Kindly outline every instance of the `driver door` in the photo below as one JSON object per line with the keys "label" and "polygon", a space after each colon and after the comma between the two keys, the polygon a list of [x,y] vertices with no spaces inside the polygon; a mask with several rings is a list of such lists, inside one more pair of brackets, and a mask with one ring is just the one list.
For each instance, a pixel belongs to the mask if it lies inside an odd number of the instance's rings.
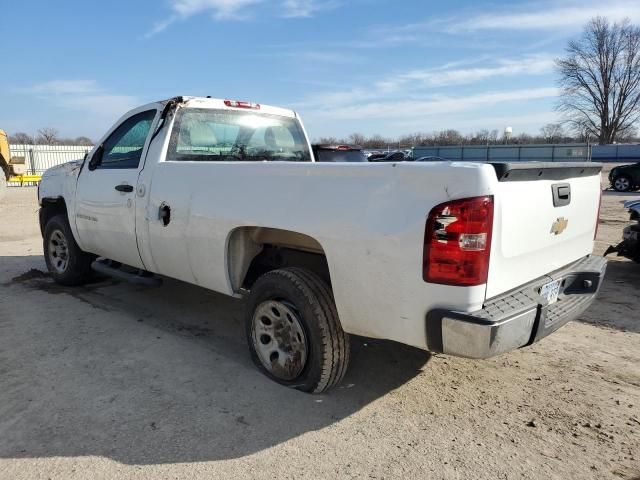
{"label": "driver door", "polygon": [[94,152],[82,170],[77,184],[76,199],[76,223],[80,246],[83,250],[139,268],[145,268],[138,251],[136,235],[136,186],[148,145],[152,125],[157,113],[156,108],[135,113],[121,122]]}

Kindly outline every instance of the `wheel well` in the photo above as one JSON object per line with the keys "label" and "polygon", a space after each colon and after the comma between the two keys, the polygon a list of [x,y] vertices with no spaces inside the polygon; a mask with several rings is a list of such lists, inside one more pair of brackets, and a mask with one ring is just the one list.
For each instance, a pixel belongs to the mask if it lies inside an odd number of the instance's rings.
{"label": "wheel well", "polygon": [[281,268],[292,267],[301,267],[312,271],[319,275],[327,284],[331,285],[329,269],[325,253],[321,245],[313,238],[307,235],[287,230],[262,227],[242,227],[233,231],[230,237],[228,248],[228,267],[229,275],[234,291],[238,291],[242,288],[249,289],[260,276],[269,271]]}
{"label": "wheel well", "polygon": [[44,229],[48,221],[55,216],[59,214],[67,215],[67,209],[65,201],[62,197],[57,197],[55,198],[46,198],[42,199],[41,207],[39,213],[39,217],[40,229],[42,234],[44,233]]}

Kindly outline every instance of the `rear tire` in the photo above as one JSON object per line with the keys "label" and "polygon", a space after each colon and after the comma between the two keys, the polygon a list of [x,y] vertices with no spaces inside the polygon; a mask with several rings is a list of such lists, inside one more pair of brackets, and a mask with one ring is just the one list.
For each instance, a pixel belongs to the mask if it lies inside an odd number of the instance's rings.
{"label": "rear tire", "polygon": [[299,268],[286,268],[268,272],[257,279],[250,292],[245,320],[246,335],[252,359],[260,371],[276,382],[308,393],[321,393],[337,385],[343,378],[348,366],[350,354],[349,336],[342,330],[331,291],[324,281],[313,272]]}
{"label": "rear tire", "polygon": [[86,283],[92,274],[91,264],[95,256],[81,250],[74,239],[67,217],[61,214],[50,218],[44,227],[43,247],[46,265],[55,282],[67,286],[74,286]]}
{"label": "rear tire", "polygon": [[624,175],[619,175],[613,179],[612,185],[615,190],[619,192],[626,192],[632,189],[632,184],[631,180],[628,176]]}

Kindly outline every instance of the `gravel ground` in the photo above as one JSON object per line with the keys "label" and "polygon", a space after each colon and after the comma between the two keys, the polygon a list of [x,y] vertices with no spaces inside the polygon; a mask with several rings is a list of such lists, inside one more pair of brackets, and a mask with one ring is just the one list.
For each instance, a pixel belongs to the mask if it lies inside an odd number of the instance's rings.
{"label": "gravel ground", "polygon": [[[313,396],[282,388],[259,374],[250,362],[242,331],[242,302],[170,279],[158,289],[144,289],[107,281],[72,290],[54,285],[45,273],[34,188],[9,188],[0,204],[0,479],[233,478],[314,478],[553,479],[640,479],[640,265],[613,258],[599,299],[583,316],[534,346],[483,362],[430,354],[390,342],[354,338],[352,365],[342,386],[328,395]],[[618,240],[627,216],[620,203],[637,195],[604,194],[596,254]]]}

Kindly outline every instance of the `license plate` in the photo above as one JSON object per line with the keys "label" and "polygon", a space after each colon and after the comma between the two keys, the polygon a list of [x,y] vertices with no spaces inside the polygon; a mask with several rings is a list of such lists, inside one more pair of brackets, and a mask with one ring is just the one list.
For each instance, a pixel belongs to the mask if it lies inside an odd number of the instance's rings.
{"label": "license plate", "polygon": [[546,284],[541,287],[540,291],[540,295],[546,300],[548,305],[553,304],[557,302],[560,291],[562,280],[560,279]]}

